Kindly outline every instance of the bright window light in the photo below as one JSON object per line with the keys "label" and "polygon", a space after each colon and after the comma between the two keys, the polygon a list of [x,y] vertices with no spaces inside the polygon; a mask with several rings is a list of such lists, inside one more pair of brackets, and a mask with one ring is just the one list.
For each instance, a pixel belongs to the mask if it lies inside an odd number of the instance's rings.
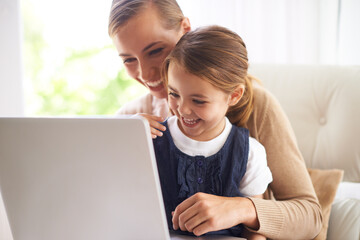
{"label": "bright window light", "polygon": [[38,115],[113,115],[121,105],[136,97],[145,93],[146,89],[135,81],[129,78],[125,72],[120,59],[107,32],[108,17],[111,1],[64,0],[60,1],[34,0],[21,0],[23,27],[23,44],[25,79],[25,95],[26,101],[25,110],[27,116]]}

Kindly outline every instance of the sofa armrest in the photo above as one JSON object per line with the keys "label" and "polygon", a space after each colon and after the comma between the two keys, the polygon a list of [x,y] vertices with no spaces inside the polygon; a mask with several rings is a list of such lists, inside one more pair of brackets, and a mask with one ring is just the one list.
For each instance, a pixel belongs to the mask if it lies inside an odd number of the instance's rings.
{"label": "sofa armrest", "polygon": [[0,193],[0,239],[3,240],[13,240],[13,239],[10,228],[3,202],[1,192]]}
{"label": "sofa armrest", "polygon": [[360,199],[344,198],[335,200],[332,206],[329,223],[329,226],[327,234],[327,239],[332,240],[344,239],[351,240],[356,240],[360,239]]}

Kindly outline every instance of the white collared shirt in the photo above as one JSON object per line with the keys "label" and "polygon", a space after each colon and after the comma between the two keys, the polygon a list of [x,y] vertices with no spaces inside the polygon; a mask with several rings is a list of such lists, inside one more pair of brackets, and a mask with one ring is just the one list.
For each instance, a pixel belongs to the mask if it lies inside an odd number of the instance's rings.
{"label": "white collared shirt", "polygon": [[[265,148],[255,139],[249,136],[249,153],[246,173],[245,174],[240,183],[239,188],[240,192],[245,196],[252,196],[259,195],[265,192],[268,184],[272,182],[272,175],[267,165],[267,162]],[[231,131],[232,125],[229,120],[225,116],[225,127],[221,134],[209,141],[197,141],[188,137],[179,129],[176,115],[168,118],[168,125],[170,133],[177,148],[184,153],[190,156],[195,156],[200,155],[206,157],[213,155],[221,149],[225,143]]]}

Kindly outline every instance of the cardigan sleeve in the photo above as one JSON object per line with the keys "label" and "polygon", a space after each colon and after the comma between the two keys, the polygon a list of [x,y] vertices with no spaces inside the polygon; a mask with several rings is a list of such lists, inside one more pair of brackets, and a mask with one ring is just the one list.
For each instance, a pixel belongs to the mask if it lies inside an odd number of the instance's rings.
{"label": "cardigan sleeve", "polygon": [[117,112],[116,115],[130,115],[139,113],[143,113],[152,114],[153,109],[152,108],[152,100],[153,98],[151,94],[149,93],[148,93],[133,100],[124,104]]}
{"label": "cardigan sleeve", "polygon": [[166,99],[159,99],[153,96],[149,93],[145,95],[144,95],[129,102],[124,104],[117,112],[116,115],[131,115],[139,113],[144,113],[148,114],[162,117],[165,119],[168,117],[169,113],[169,108]]}
{"label": "cardigan sleeve", "polygon": [[304,160],[298,148],[295,136],[289,121],[277,100],[270,93],[260,86],[254,86],[254,110],[247,124],[251,136],[255,138],[265,147],[266,151],[268,164],[273,176],[273,181],[269,186],[268,191],[273,199],[248,198],[254,203],[260,226],[258,230],[254,231],[272,239],[313,239],[319,232],[322,225],[322,221],[321,208],[317,198],[309,175],[306,168]]}

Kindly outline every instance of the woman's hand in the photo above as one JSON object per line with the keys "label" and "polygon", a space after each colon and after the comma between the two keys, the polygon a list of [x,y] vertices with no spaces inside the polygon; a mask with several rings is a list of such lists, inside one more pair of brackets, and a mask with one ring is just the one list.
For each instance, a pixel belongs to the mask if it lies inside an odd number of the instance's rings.
{"label": "woman's hand", "polygon": [[166,130],[166,127],[159,123],[164,121],[165,120],[161,117],[152,115],[144,113],[139,113],[134,116],[139,115],[145,118],[149,123],[152,137],[154,140],[157,136],[161,136],[164,134],[161,132]]}
{"label": "woman's hand", "polygon": [[211,231],[215,231],[232,227],[242,223],[249,227],[256,229],[258,228],[258,221],[254,205],[253,205],[252,201],[247,198],[237,197],[226,197],[218,196],[202,193],[198,193],[185,200],[180,204],[178,205],[173,213],[173,227],[176,231],[180,228],[183,231],[193,232],[197,237]]}

